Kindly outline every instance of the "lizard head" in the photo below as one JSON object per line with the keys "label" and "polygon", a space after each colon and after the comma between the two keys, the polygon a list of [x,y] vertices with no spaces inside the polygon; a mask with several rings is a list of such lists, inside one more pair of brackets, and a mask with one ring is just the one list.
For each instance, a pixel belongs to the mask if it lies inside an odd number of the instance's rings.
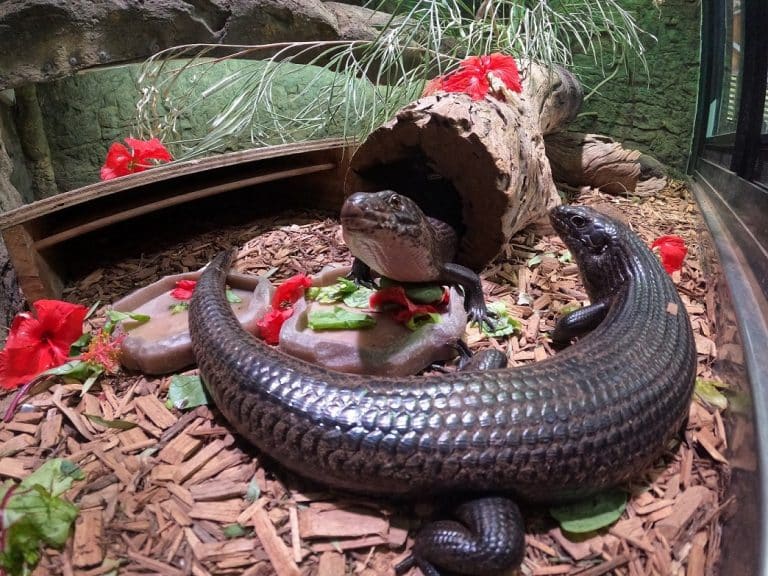
{"label": "lizard head", "polygon": [[562,205],[550,210],[550,219],[555,230],[567,245],[579,267],[587,291],[593,299],[611,294],[624,283],[628,256],[624,240],[625,226],[613,219],[593,209],[582,206]]}
{"label": "lizard head", "polygon": [[398,281],[428,281],[439,275],[446,250],[455,251],[455,243],[445,250],[442,243],[437,237],[433,224],[412,199],[391,190],[370,193],[358,192],[348,197],[342,207],[340,216],[343,237],[352,254],[369,266],[373,270]]}
{"label": "lizard head", "polygon": [[384,234],[388,236],[394,233],[400,236],[418,237],[427,227],[426,217],[420,208],[412,199],[391,190],[376,192],[358,192],[349,196],[344,203],[341,210],[341,222],[345,231],[369,235]]}

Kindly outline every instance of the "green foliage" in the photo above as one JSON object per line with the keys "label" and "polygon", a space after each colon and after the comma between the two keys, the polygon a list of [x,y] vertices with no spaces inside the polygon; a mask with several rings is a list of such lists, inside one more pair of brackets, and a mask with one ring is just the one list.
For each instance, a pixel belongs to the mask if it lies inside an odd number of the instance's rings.
{"label": "green foliage", "polygon": [[620,517],[626,507],[627,495],[624,491],[613,490],[600,493],[581,501],[550,508],[550,514],[557,520],[564,531],[577,534],[595,531],[610,525]]}
{"label": "green foliage", "polygon": [[722,410],[728,409],[728,398],[719,389],[727,387],[718,381],[696,378],[694,390],[696,397],[706,404]]}
{"label": "green foliage", "polygon": [[352,311],[340,306],[335,306],[331,309],[327,309],[311,310],[307,316],[307,320],[309,328],[316,331],[328,330],[361,329],[371,327],[376,324],[375,318],[370,315],[360,312]]}
{"label": "green foliage", "polygon": [[74,505],[59,497],[70,488],[75,480],[81,480],[85,477],[79,467],[66,460],[54,459],[46,462],[18,485],[11,481],[7,481],[0,485],[0,513],[2,517],[2,535],[0,551],[0,567],[11,576],[25,576],[31,573],[40,558],[40,548],[45,545],[60,549],[65,545],[78,511]]}
{"label": "green foliage", "polygon": [[[451,70],[467,56],[499,52],[515,55],[522,62],[537,61],[546,65],[571,65],[574,51],[589,54],[597,65],[603,68],[607,50],[611,55],[608,64],[612,71],[616,62],[631,53],[646,68],[641,36],[646,35],[616,0],[555,0],[544,2],[502,0],[474,3],[457,0],[378,0],[367,3],[370,8],[392,11],[392,16],[378,30],[376,39],[281,43],[251,47],[233,46],[191,45],[163,50],[143,65],[138,82],[143,96],[137,104],[139,128],[143,137],[156,136],[172,146],[176,159],[184,159],[230,148],[244,139],[259,145],[299,141],[335,135],[361,139],[407,102],[419,97],[427,80]],[[210,99],[221,99],[221,111],[210,123],[205,133],[180,141],[185,120]],[[263,58],[234,68],[221,79],[213,81],[214,73],[230,60]],[[226,55],[211,58],[212,51]]]}
{"label": "green foliage", "polygon": [[497,301],[488,304],[488,310],[494,315],[492,319],[493,323],[493,329],[483,322],[480,327],[482,334],[488,337],[500,338],[521,331],[522,325],[520,321],[510,316],[509,312],[503,302]]}
{"label": "green foliage", "polygon": [[201,378],[195,375],[172,375],[169,386],[167,404],[168,408],[187,409],[208,404],[208,399]]}

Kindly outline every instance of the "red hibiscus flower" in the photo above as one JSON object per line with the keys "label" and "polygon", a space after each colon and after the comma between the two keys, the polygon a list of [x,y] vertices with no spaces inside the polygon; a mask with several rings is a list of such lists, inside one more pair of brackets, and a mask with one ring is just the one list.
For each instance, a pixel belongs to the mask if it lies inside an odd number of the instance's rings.
{"label": "red hibiscus flower", "polygon": [[428,81],[421,96],[429,96],[441,91],[446,91],[443,87],[444,77],[440,76]]}
{"label": "red hibiscus flower", "polygon": [[654,240],[651,247],[654,248],[658,247],[662,263],[666,271],[670,274],[676,271],[681,270],[684,259],[687,253],[687,248],[684,241],[681,237],[674,235],[665,235]]}
{"label": "red hibiscus flower", "polygon": [[[443,77],[436,78],[428,82],[423,93],[424,96],[433,94],[439,91],[469,94],[473,100],[479,100],[485,97],[492,88],[491,76],[500,81],[510,90],[517,92],[522,91],[518,68],[513,57],[498,53],[469,57],[462,61],[456,71]],[[503,95],[493,92],[492,95],[503,100]]]}
{"label": "red hibiscus flower", "polygon": [[449,292],[444,289],[442,299],[434,304],[417,304],[410,300],[405,290],[402,286],[393,286],[381,289],[372,294],[369,300],[369,305],[373,308],[380,309],[388,305],[394,305],[394,310],[391,317],[398,323],[406,324],[414,318],[431,314],[436,313],[447,304],[449,297]]}
{"label": "red hibiscus flower", "polygon": [[82,325],[87,313],[86,307],[55,300],[38,300],[33,305],[36,313],[36,317],[29,313],[20,313],[14,318],[5,347],[0,353],[0,388],[13,389],[29,381],[46,370],[67,362],[71,345],[82,335]]}
{"label": "red hibiscus flower", "polygon": [[197,282],[196,280],[184,279],[176,282],[175,287],[170,293],[172,298],[183,301],[191,299]]}
{"label": "red hibiscus flower", "polygon": [[256,323],[260,331],[260,336],[269,344],[275,345],[279,343],[279,333],[283,324],[293,313],[293,305],[302,295],[305,289],[311,287],[313,281],[304,274],[298,274],[286,280],[276,289],[271,302],[272,309]]}
{"label": "red hibiscus flower", "polygon": [[125,138],[126,146],[120,143],[113,143],[108,151],[105,163],[100,172],[101,180],[107,180],[152,168],[158,162],[169,161],[173,159],[170,153],[156,137],[146,141],[130,138]]}

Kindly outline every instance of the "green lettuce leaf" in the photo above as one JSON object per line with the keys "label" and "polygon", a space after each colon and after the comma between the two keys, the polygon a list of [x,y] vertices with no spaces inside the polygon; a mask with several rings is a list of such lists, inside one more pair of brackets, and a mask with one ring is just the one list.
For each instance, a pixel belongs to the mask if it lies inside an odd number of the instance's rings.
{"label": "green lettuce leaf", "polygon": [[174,407],[178,409],[188,409],[208,404],[208,398],[201,379],[198,375],[173,375],[171,379],[169,387],[167,404],[169,408]]}
{"label": "green lettuce leaf", "polygon": [[314,331],[329,330],[358,329],[371,327],[376,324],[375,318],[370,315],[359,312],[351,311],[340,306],[336,306],[331,309],[311,310],[308,315],[308,326]]}
{"label": "green lettuce leaf", "polygon": [[492,316],[492,320],[494,327],[492,331],[486,323],[482,323],[480,327],[482,333],[487,337],[491,337],[498,338],[510,335],[522,330],[522,325],[520,321],[511,317],[506,307],[503,302],[497,301],[488,304],[488,309]]}
{"label": "green lettuce leaf", "polygon": [[79,467],[68,461],[60,459],[54,459],[46,462],[18,485],[10,480],[0,485],[0,499],[4,530],[4,536],[0,550],[0,566],[11,576],[25,576],[30,574],[39,560],[41,547],[46,546],[61,548],[66,544],[78,511],[77,507],[59,496],[70,488],[75,480],[81,480],[85,477]]}
{"label": "green lettuce leaf", "polygon": [[550,514],[557,520],[564,531],[577,534],[595,531],[610,525],[620,518],[626,506],[628,496],[624,491],[612,490],[597,494],[592,497],[577,502],[549,508]]}

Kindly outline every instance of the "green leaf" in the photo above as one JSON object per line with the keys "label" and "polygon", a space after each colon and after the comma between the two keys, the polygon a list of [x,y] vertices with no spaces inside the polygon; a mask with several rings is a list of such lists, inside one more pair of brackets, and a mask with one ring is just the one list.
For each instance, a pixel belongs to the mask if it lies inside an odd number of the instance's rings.
{"label": "green leaf", "polygon": [[424,284],[422,285],[406,285],[404,286],[406,294],[413,302],[421,304],[428,304],[438,302],[442,300],[444,292],[442,285],[428,284]]}
{"label": "green leaf", "polygon": [[550,508],[550,514],[557,520],[564,531],[578,534],[595,531],[610,525],[620,517],[626,507],[627,495],[624,491],[612,490],[597,494],[584,500]]}
{"label": "green leaf", "polygon": [[195,375],[175,375],[171,377],[168,394],[168,403],[173,407],[180,409],[188,409],[203,405],[208,405],[208,400],[205,389],[199,376]]}
{"label": "green leaf", "polygon": [[573,261],[573,258],[571,253],[570,250],[565,250],[558,258],[558,260],[562,263],[569,263]]}
{"label": "green leaf", "polygon": [[85,477],[80,468],[68,461],[60,459],[53,459],[45,463],[17,485],[11,481],[0,484],[0,501],[4,502],[4,507],[0,512],[3,528],[3,538],[0,550],[0,567],[12,576],[30,574],[39,560],[41,547],[45,546],[61,548],[65,545],[78,511],[77,507],[58,496],[71,487],[74,480],[81,480]]}
{"label": "green leaf", "polygon": [[150,315],[141,314],[130,312],[122,312],[114,310],[107,310],[107,323],[104,325],[103,330],[111,335],[114,329],[118,324],[129,320],[141,324],[148,322],[150,319]]}
{"label": "green leaf", "polygon": [[249,502],[254,502],[259,499],[261,493],[261,489],[255,476],[250,482],[247,488],[245,499]]}
{"label": "green leaf", "polygon": [[50,369],[42,373],[43,375],[62,376],[67,376],[81,381],[85,381],[90,376],[93,371],[93,367],[90,363],[79,360],[74,360]]}
{"label": "green leaf", "polygon": [[242,302],[242,298],[235,293],[232,289],[228,288],[227,287],[226,294],[227,301],[231,304],[241,303]]}
{"label": "green leaf", "polygon": [[417,330],[423,326],[429,324],[436,324],[441,322],[441,315],[438,313],[425,313],[423,314],[417,314],[411,317],[406,323],[406,327],[413,331]]}
{"label": "green leaf", "polygon": [[310,288],[307,292],[307,298],[322,303],[330,304],[342,301],[346,297],[356,292],[360,287],[352,281],[342,277],[338,277],[336,283],[326,286]]}
{"label": "green leaf", "polygon": [[224,526],[222,530],[223,533],[226,538],[235,538],[244,537],[252,532],[247,528],[239,524],[235,523]]}
{"label": "green leaf", "polygon": [[104,371],[103,367],[99,365],[90,364],[92,370],[90,375],[86,379],[83,383],[83,386],[81,392],[81,396],[86,394],[90,389],[99,377]]}
{"label": "green leaf", "polygon": [[311,310],[308,315],[308,326],[314,331],[329,330],[358,329],[371,327],[376,324],[375,318],[370,315],[359,312],[351,311],[340,306],[336,306],[332,309]]}
{"label": "green leaf", "polygon": [[115,324],[129,320],[144,324],[152,318],[148,315],[130,312],[122,312],[114,310],[107,311],[107,319]]}
{"label": "green leaf", "polygon": [[486,323],[482,323],[480,327],[482,334],[488,337],[500,338],[521,331],[522,325],[520,321],[511,317],[506,307],[503,302],[497,301],[488,304],[488,309],[495,317],[491,318],[495,328],[491,330]]}
{"label": "green leaf", "polygon": [[415,303],[422,304],[429,304],[441,301],[443,297],[444,291],[442,285],[431,283],[408,283],[398,282],[383,276],[380,280],[380,285],[381,289],[396,286],[401,286],[405,291],[408,298]]}
{"label": "green leaf", "polygon": [[375,292],[374,290],[360,285],[356,291],[344,296],[343,303],[348,306],[354,308],[369,308],[370,304],[369,303],[371,295]]}
{"label": "green leaf", "polygon": [[128,430],[136,427],[138,423],[121,420],[108,420],[98,415],[84,414],[84,416],[99,425],[109,428],[124,430]]}
{"label": "green leaf", "polygon": [[20,485],[21,489],[29,488],[36,485],[42,487],[53,496],[58,496],[70,489],[75,480],[83,480],[85,477],[81,469],[76,465],[66,460],[59,458],[47,461],[31,474],[24,479]]}
{"label": "green leaf", "polygon": [[99,307],[101,302],[98,300],[89,308],[84,319],[86,320],[92,317],[95,313]]}
{"label": "green leaf", "polygon": [[532,257],[527,260],[526,265],[528,268],[532,268],[537,265],[541,263],[542,259],[542,255],[540,254],[536,254],[536,255]]}
{"label": "green leaf", "polygon": [[169,305],[168,309],[170,310],[171,314],[177,314],[185,311],[189,309],[189,304],[186,300]]}
{"label": "green leaf", "polygon": [[722,383],[712,380],[708,380],[701,378],[697,378],[695,382],[695,386],[694,390],[696,397],[706,404],[722,410],[728,409],[728,398],[718,389],[726,387]]}
{"label": "green leaf", "polygon": [[69,351],[69,356],[77,356],[82,353],[82,351],[86,349],[90,343],[92,336],[91,332],[87,332],[83,334],[74,342],[72,344]]}

